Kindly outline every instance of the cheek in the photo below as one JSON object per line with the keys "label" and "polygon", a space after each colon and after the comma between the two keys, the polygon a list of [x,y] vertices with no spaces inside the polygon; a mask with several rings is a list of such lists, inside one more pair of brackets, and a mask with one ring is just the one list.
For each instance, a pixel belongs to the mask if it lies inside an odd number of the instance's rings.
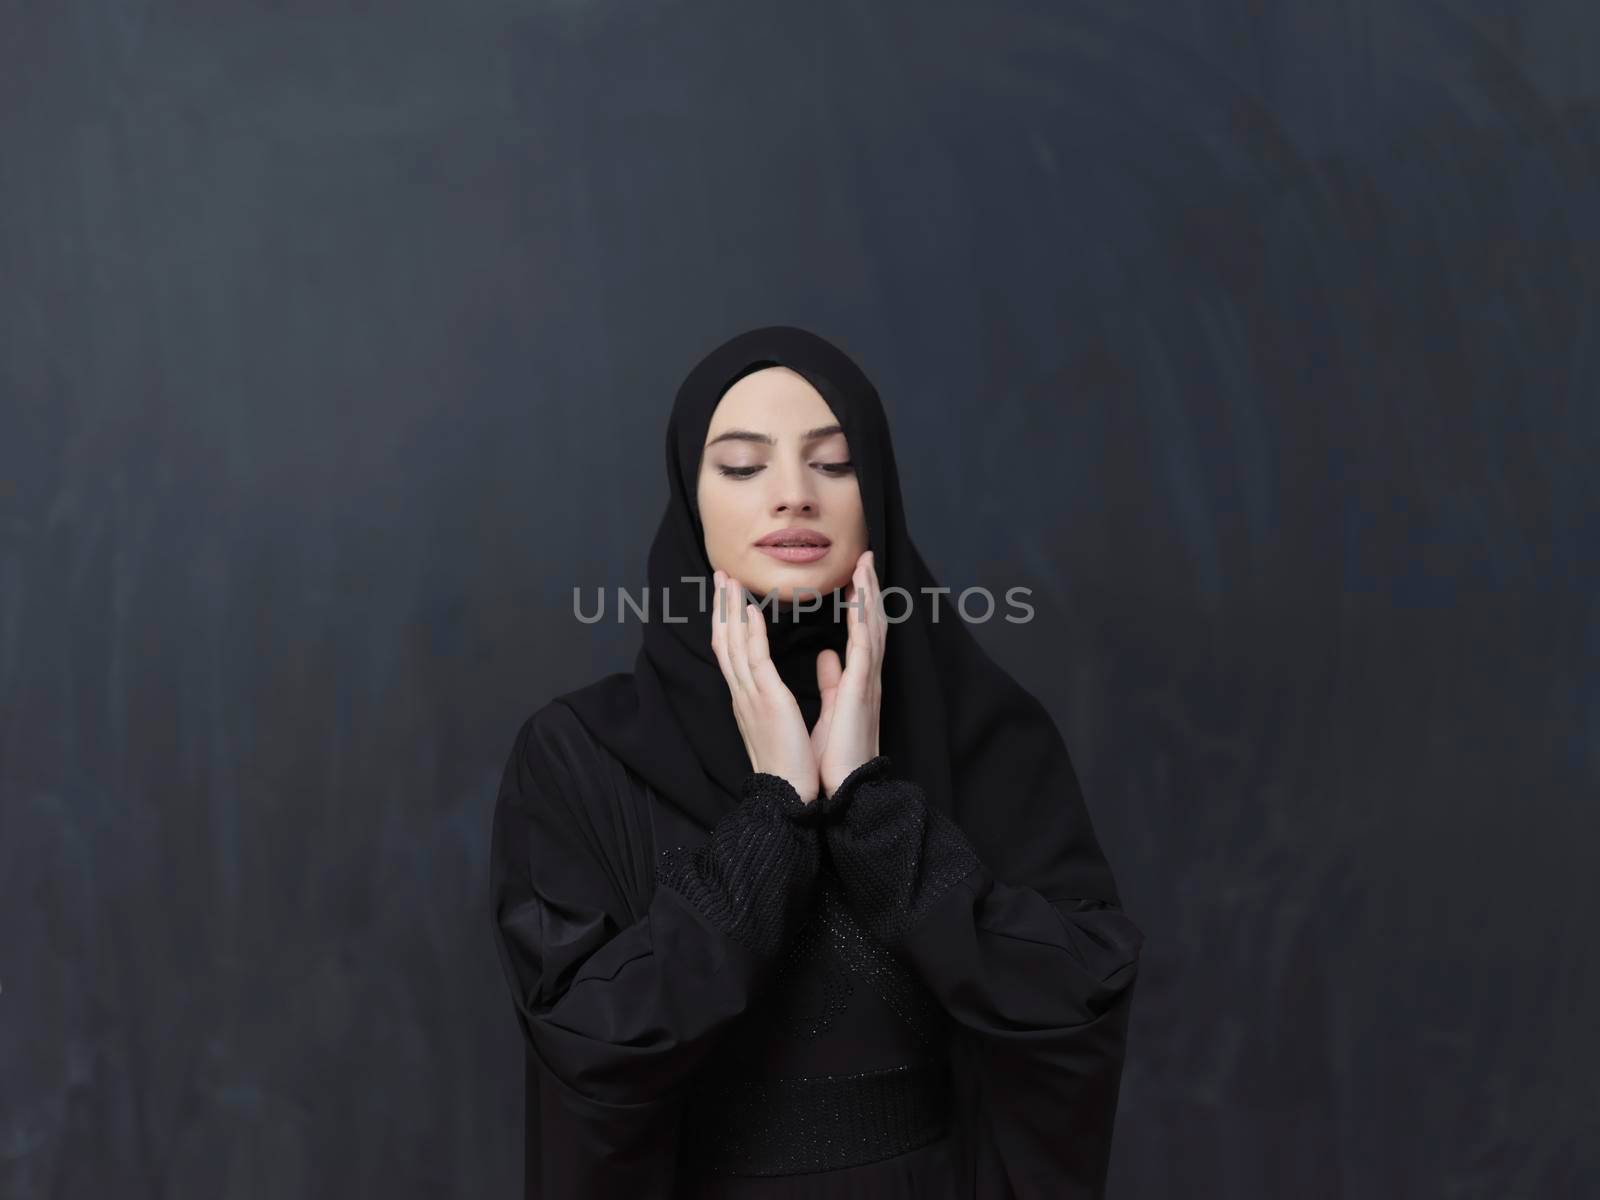
{"label": "cheek", "polygon": [[729,488],[712,479],[702,490],[700,498],[701,521],[707,543],[725,549],[738,544],[743,538],[749,519],[739,495],[730,493]]}

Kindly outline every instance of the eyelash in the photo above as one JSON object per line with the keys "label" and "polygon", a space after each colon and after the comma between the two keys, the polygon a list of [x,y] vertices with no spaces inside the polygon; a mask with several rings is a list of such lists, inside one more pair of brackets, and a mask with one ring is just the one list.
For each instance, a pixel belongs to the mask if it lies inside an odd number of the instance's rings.
{"label": "eyelash", "polygon": [[[762,468],[761,466],[739,467],[719,466],[718,469],[723,476],[739,479],[747,479]],[[837,463],[815,464],[823,469],[827,473],[834,476],[841,476],[853,470],[853,463]]]}

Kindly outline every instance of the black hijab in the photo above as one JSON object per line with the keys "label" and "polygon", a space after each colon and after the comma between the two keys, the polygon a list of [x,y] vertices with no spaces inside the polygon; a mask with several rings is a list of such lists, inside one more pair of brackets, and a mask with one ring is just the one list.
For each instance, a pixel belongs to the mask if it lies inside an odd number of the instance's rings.
{"label": "black hijab", "polygon": [[[788,326],[767,326],[738,335],[707,353],[681,383],[668,421],[666,443],[669,498],[647,558],[649,617],[632,674],[618,673],[562,697],[594,737],[674,805],[708,829],[737,802],[751,769],[710,639],[713,583],[696,501],[700,457],[714,410],[729,386],[753,370],[780,364],[803,376],[820,394],[845,432],[889,621],[883,666],[879,745],[898,775],[920,784],[929,803],[960,824],[998,878],[1034,887],[1048,898],[1087,897],[1118,902],[1112,877],[1098,846],[1066,746],[1045,708],[984,652],[919,555],[909,535],[886,417],[874,385],[846,354],[814,333]],[[765,616],[773,660],[811,726],[818,713],[815,656],[827,646],[844,656],[848,628],[828,595],[819,608],[792,621],[789,608]]]}

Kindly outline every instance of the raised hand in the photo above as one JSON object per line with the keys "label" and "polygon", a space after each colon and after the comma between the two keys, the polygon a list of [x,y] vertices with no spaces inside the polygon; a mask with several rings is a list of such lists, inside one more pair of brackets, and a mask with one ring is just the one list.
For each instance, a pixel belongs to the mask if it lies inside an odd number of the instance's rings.
{"label": "raised hand", "polygon": [[806,804],[815,801],[819,788],[818,764],[801,710],[770,658],[763,614],[758,605],[747,601],[741,583],[717,569],[712,619],[712,645],[730,692],[733,710],[753,770],[786,778]]}
{"label": "raised hand", "polygon": [[830,796],[854,769],[879,754],[879,730],[881,706],[881,672],[887,632],[887,622],[871,551],[863,552],[845,597],[850,603],[847,615],[849,629],[845,663],[841,666],[836,652],[827,649],[817,656],[817,674],[821,703],[819,718],[811,734],[811,746],[816,759],[820,785]]}

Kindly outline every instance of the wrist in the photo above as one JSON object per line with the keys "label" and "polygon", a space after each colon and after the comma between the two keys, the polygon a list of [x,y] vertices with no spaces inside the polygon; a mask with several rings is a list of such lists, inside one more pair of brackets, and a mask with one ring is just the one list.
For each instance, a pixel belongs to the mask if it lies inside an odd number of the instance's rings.
{"label": "wrist", "polygon": [[831,819],[840,816],[848,806],[851,799],[861,784],[885,777],[892,765],[889,755],[877,754],[857,766],[845,775],[836,788],[823,790],[821,801],[824,816]]}
{"label": "wrist", "polygon": [[742,794],[744,799],[765,811],[781,816],[795,824],[804,825],[818,824],[822,814],[814,793],[809,801],[792,780],[784,776],[760,771],[754,771],[745,778]]}

